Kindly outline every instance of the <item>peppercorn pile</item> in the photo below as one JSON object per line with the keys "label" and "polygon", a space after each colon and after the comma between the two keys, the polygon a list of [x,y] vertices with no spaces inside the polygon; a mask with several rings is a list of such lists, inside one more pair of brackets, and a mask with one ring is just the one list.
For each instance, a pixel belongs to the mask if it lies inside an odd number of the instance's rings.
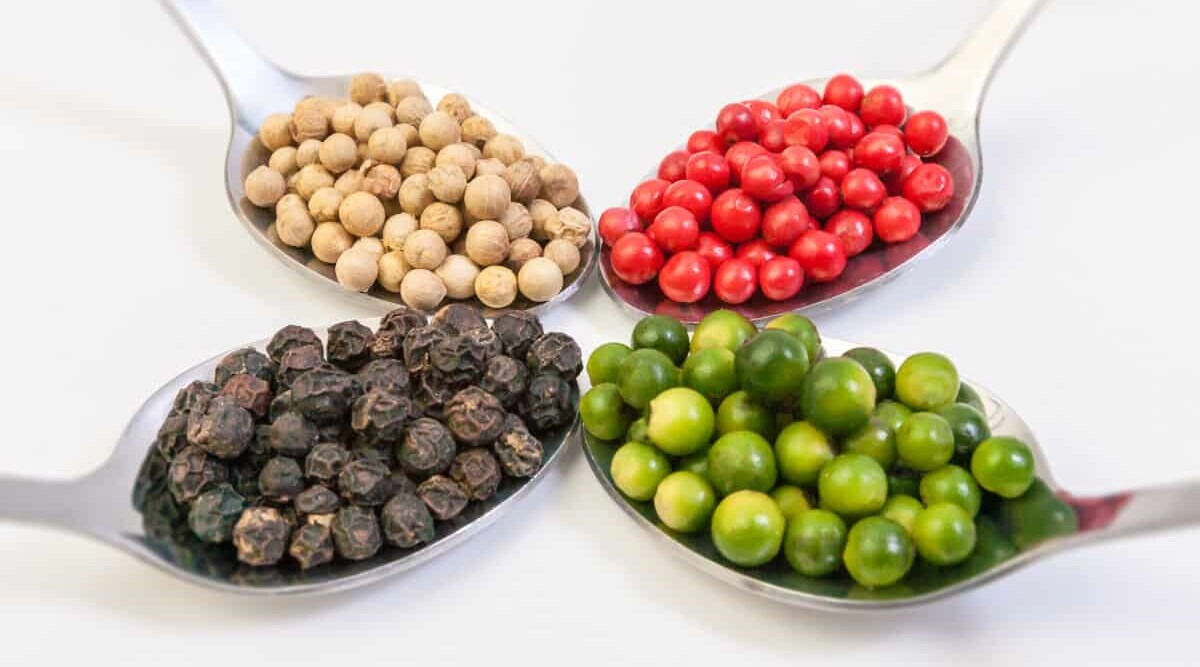
{"label": "peppercorn pile", "polygon": [[545,333],[535,316],[520,311],[503,314],[490,327],[476,309],[452,303],[430,319],[404,306],[384,316],[376,332],[355,320],[332,325],[324,342],[310,329],[289,325],[275,334],[263,352],[249,347],[230,353],[218,363],[212,381],[195,381],[179,392],[143,466],[134,495],[136,506],[151,520],[150,502],[171,504],[170,512],[156,506],[155,513],[186,527],[203,543],[232,546],[239,561],[256,566],[276,565],[287,555],[304,570],[340,558],[356,562],[374,556],[385,544],[408,549],[434,540],[439,522],[455,521],[472,502],[486,501],[495,494],[505,478],[531,478],[541,467],[544,449],[538,436],[570,424],[575,414],[574,381],[581,369],[581,351],[573,339],[563,333]]}
{"label": "peppercorn pile", "polygon": [[578,179],[570,167],[527,154],[519,138],[498,132],[489,120],[475,113],[463,95],[447,94],[433,107],[416,82],[409,80],[386,81],[377,74],[365,73],[352,78],[348,98],[308,97],[298,101],[291,113],[271,114],[260,126],[257,138],[271,155],[244,178],[246,198],[258,208],[275,208],[274,234],[285,245],[309,249],[318,261],[334,265],[336,280],[346,288],[365,292],[376,286],[399,295],[412,308],[432,312],[444,299],[476,299],[490,308],[507,308],[521,296],[531,302],[545,302],[561,291],[566,280],[581,266],[581,253],[589,252],[592,224],[580,197]]}
{"label": "peppercorn pile", "polygon": [[671,153],[661,161],[657,176],[636,186],[626,207],[609,208],[599,217],[599,233],[609,247],[612,271],[624,282],[641,285],[655,279],[665,297],[678,303],[695,303],[713,291],[721,302],[740,305],[760,293],[769,300],[790,300],[805,284],[830,282],[842,275],[849,259],[873,246],[904,242],[919,234],[923,216],[946,208],[954,193],[954,179],[943,165],[925,161],[939,154],[949,138],[946,120],[935,111],[919,111],[909,118],[900,91],[883,84],[866,91],[855,78],[841,73],[828,81],[823,94],[804,84],[789,85],[774,101],[753,100],[725,105],[716,118],[715,130],[699,130],[690,135],[685,148]]}

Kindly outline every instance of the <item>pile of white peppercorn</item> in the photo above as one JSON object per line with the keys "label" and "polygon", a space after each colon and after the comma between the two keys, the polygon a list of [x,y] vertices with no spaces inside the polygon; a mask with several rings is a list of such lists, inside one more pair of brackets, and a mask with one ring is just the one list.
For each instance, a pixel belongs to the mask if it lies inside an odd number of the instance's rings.
{"label": "pile of white peppercorn", "polygon": [[310,249],[316,260],[334,265],[337,282],[350,289],[366,292],[376,286],[399,295],[408,306],[428,312],[447,299],[477,299],[490,308],[508,308],[520,295],[532,302],[545,302],[560,292],[567,278],[581,266],[581,252],[590,242],[592,223],[580,200],[578,180],[571,168],[527,154],[520,139],[497,131],[489,120],[476,114],[462,95],[446,94],[434,108],[415,81],[401,79],[387,83],[379,74],[365,73],[352,77],[348,99],[308,97],[298,101],[291,113],[270,114],[260,126],[257,139],[271,153],[266,164],[255,167],[245,178],[245,197],[258,208],[275,208],[274,234],[287,246]]}

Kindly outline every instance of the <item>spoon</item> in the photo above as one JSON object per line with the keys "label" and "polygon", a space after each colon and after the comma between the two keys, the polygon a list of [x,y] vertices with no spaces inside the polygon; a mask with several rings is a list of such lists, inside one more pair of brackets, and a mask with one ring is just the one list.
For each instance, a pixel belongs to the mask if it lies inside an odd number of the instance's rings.
{"label": "spoon", "polygon": [[[195,380],[212,380],[214,369],[225,354],[220,354],[185,371],[154,392],[129,420],[111,457],[96,470],[76,480],[56,481],[0,476],[0,521],[9,519],[65,529],[89,536],[126,552],[178,578],[211,589],[234,593],[272,596],[334,592],[359,587],[412,568],[450,550],[491,525],[543,480],[576,430],[578,421],[541,437],[544,451],[543,465],[533,477],[521,480],[505,477],[495,495],[484,502],[472,502],[456,520],[437,522],[434,540],[411,550],[385,546],[375,557],[359,562],[337,561],[305,571],[286,565],[275,567],[250,567],[238,562],[229,544],[209,545],[192,537],[178,515],[168,491],[148,489],[150,449],[178,391]],[[267,339],[250,344],[257,349],[265,349]],[[362,321],[375,330],[378,319]],[[314,330],[323,341],[327,330]],[[578,389],[573,390],[573,402],[578,403]],[[135,508],[135,502],[143,506],[144,513]]]}
{"label": "spoon", "polygon": [[[932,159],[946,168],[955,180],[955,195],[944,209],[924,217],[920,232],[905,243],[873,247],[850,259],[842,276],[828,283],[807,283],[792,299],[772,301],[759,294],[743,304],[733,306],[723,303],[713,294],[694,304],[678,304],[664,297],[654,280],[639,286],[625,282],[613,271],[608,248],[602,252],[601,273],[605,290],[620,303],[640,314],[665,314],[691,325],[718,308],[735,309],[756,323],[791,310],[811,315],[849,302],[890,281],[945,244],[960,229],[977,200],[982,174],[978,117],[984,95],[995,70],[1044,0],[997,0],[992,11],[948,58],[931,70],[902,79],[861,79],[865,90],[884,83],[898,88],[911,111],[928,109],[940,112],[947,120],[950,136],[945,148]],[[758,99],[774,102],[783,88],[778,88],[760,95]],[[815,79],[802,82],[821,92],[827,79]],[[657,177],[654,170],[642,180]]]}
{"label": "spoon", "polygon": [[[610,471],[613,455],[619,443],[602,441],[585,432],[584,449],[590,468],[610,497],[638,524],[686,562],[716,578],[756,594],[790,604],[823,610],[868,611],[910,607],[957,595],[997,579],[1035,561],[1064,550],[1153,531],[1200,525],[1200,482],[1187,482],[1091,497],[1074,496],[1055,483],[1049,462],[1029,427],[1011,407],[980,385],[965,381],[979,395],[985,407],[992,434],[1018,437],[1033,449],[1038,480],[1024,496],[1014,500],[986,501],[977,521],[977,547],[967,561],[953,567],[937,568],[918,561],[899,584],[874,590],[855,585],[844,573],[825,578],[806,577],[792,570],[781,557],[760,568],[740,568],[721,558],[706,531],[683,535],[660,524],[651,502],[630,501],[615,486]],[[859,345],[824,338],[825,353],[835,356]],[[897,367],[905,357],[887,353]]]}
{"label": "spoon", "polygon": [[[308,249],[288,246],[280,240],[274,229],[274,210],[257,208],[244,197],[244,177],[258,165],[266,164],[269,154],[256,137],[258,128],[269,113],[291,110],[295,103],[306,96],[322,95],[340,98],[346,95],[352,75],[311,77],[298,75],[283,69],[266,59],[240,37],[222,16],[211,0],[159,0],[211,69],[220,83],[228,103],[231,125],[224,170],[226,191],[231,209],[254,239],[273,256],[302,275],[348,299],[382,313],[404,304],[399,295],[375,286],[367,294],[351,290],[338,283],[332,265],[317,260]],[[468,301],[489,318],[508,310],[526,310],[537,314],[572,296],[589,278],[598,263],[599,244],[593,231],[586,245],[580,249],[581,265],[565,279],[562,290],[550,300],[538,303],[520,296],[507,308],[493,309],[474,298]],[[558,161],[532,137],[516,129],[510,122],[472,100],[472,109],[492,121],[498,131],[520,138],[529,154],[543,156],[552,163]],[[423,91],[435,102],[450,90],[425,81],[418,81]],[[581,196],[574,206],[588,214],[585,199]]]}

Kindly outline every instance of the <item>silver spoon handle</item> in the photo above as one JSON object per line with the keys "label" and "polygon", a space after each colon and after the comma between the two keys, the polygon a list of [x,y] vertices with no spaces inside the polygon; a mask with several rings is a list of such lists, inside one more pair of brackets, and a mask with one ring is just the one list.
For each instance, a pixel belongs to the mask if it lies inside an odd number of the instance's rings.
{"label": "silver spoon handle", "polygon": [[51,481],[19,477],[0,476],[0,520],[12,520],[34,523],[49,524],[72,528],[78,524],[78,519],[84,512],[89,499],[78,493],[82,481]]}
{"label": "silver spoon handle", "polygon": [[1192,481],[1137,490],[1093,499],[1077,500],[1072,503],[1079,514],[1084,540],[1104,541],[1149,532],[1185,527],[1200,526],[1200,482]]}

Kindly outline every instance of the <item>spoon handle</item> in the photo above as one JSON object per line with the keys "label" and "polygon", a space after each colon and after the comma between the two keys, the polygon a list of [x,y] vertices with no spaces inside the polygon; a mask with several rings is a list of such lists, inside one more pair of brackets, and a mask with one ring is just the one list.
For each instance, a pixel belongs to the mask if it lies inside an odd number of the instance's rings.
{"label": "spoon handle", "polygon": [[93,513],[93,499],[86,491],[86,480],[54,481],[18,477],[0,476],[0,520],[13,520],[32,523],[48,524],[75,529],[84,529]]}
{"label": "spoon handle", "polygon": [[1167,529],[1200,526],[1200,482],[1192,481],[1143,489],[1096,498],[1072,499],[1071,503],[1075,508],[1079,518],[1081,532],[1085,538],[1090,537],[1094,540],[1107,540]]}

